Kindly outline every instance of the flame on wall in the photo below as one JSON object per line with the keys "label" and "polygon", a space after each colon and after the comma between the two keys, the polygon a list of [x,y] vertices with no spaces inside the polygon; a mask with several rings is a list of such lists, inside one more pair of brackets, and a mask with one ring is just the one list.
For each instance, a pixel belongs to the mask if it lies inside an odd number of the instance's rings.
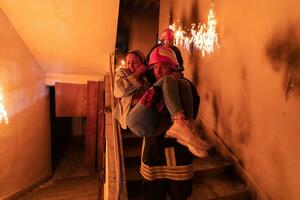
{"label": "flame on wall", "polygon": [[3,101],[3,90],[0,86],[0,124],[3,122],[7,124],[9,123],[6,109],[5,109]]}
{"label": "flame on wall", "polygon": [[175,34],[175,40],[174,42],[176,46],[180,45],[184,48],[190,53],[190,51],[191,47],[195,49],[197,49],[201,51],[203,57],[207,54],[209,54],[213,52],[215,47],[220,47],[219,43],[218,42],[218,35],[216,31],[216,27],[217,23],[213,9],[213,7],[211,7],[209,11],[208,18],[208,22],[203,24],[200,23],[196,26],[195,22],[191,24],[191,28],[186,28],[186,30],[181,26],[179,21],[176,22],[170,25],[169,24],[169,28],[173,30]]}

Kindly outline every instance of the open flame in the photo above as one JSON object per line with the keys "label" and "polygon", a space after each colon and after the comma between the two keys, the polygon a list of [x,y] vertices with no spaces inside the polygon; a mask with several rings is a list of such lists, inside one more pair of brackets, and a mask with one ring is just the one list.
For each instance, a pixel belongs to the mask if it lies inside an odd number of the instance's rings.
{"label": "open flame", "polygon": [[4,122],[7,124],[9,123],[7,113],[3,103],[3,96],[2,91],[3,91],[1,87],[0,89],[0,125],[3,121]]}
{"label": "open flame", "polygon": [[123,59],[120,61],[121,65],[121,66],[125,66],[125,60]]}
{"label": "open flame", "polygon": [[120,60],[116,60],[118,61],[116,62],[114,71],[117,71],[122,68],[125,68],[126,64],[125,59],[118,59]]}
{"label": "open flame", "polygon": [[219,48],[220,47],[218,41],[218,35],[216,31],[216,25],[217,23],[214,12],[212,6],[209,11],[207,24],[202,24],[200,23],[196,26],[195,22],[191,24],[191,28],[186,31],[180,26],[182,25],[176,25],[176,23],[169,25],[169,28],[173,30],[175,34],[175,40],[174,42],[176,46],[180,45],[184,48],[189,52],[190,52],[191,47],[192,47],[201,51],[203,58],[207,52],[209,54],[214,51],[215,46]]}

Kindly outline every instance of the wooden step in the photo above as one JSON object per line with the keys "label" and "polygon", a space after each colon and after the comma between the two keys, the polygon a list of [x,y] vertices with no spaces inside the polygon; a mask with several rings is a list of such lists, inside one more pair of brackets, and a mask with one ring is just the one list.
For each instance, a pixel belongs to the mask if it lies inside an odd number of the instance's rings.
{"label": "wooden step", "polygon": [[124,130],[122,131],[123,145],[124,147],[138,144],[142,145],[143,138],[141,137],[139,137],[134,134],[129,130]]}
{"label": "wooden step", "polygon": [[[232,173],[231,175],[232,169],[231,164],[220,157],[218,155],[217,149],[214,147],[209,150],[209,157],[203,159],[197,158],[193,162],[194,168],[193,191],[192,196],[187,200],[199,200],[197,199],[206,200],[250,200],[250,193],[247,187],[242,183]],[[129,200],[142,199],[142,177],[140,173],[141,138],[138,137],[128,131],[123,132],[123,139],[124,149],[127,186]]]}
{"label": "wooden step", "polygon": [[128,200],[142,200],[143,198],[143,183],[141,179],[140,181],[128,182],[127,183],[126,188],[127,186]]}
{"label": "wooden step", "polygon": [[194,160],[193,164],[194,168],[194,175],[197,176],[203,176],[201,177],[208,176],[217,176],[222,174],[227,170],[229,169],[231,165],[230,162],[225,161],[224,159],[218,156],[211,156],[213,157],[209,157],[202,159],[198,158]]}
{"label": "wooden step", "polygon": [[[201,177],[215,176],[222,175],[231,165],[231,164],[220,157],[207,157],[209,158],[201,159],[195,159],[193,164],[194,170],[194,176]],[[140,174],[140,164],[131,162],[125,165],[126,171],[126,180],[129,181],[137,181],[142,179],[142,177]]]}
{"label": "wooden step", "polygon": [[226,176],[214,176],[212,177],[195,177],[194,179],[192,196],[187,200],[200,200],[198,199],[205,200],[250,200],[250,193],[247,187],[242,183],[238,180],[234,178]]}
{"label": "wooden step", "polygon": [[[247,187],[237,179],[223,175],[224,176],[216,176],[194,177],[193,186],[193,191],[191,197],[188,198],[188,200],[246,200],[250,200],[250,193]],[[131,181],[127,182],[128,196],[128,200],[138,199],[142,199],[142,180]]]}
{"label": "wooden step", "polygon": [[142,137],[140,137],[131,132],[129,129],[124,130],[123,128],[122,133],[122,137],[126,139],[142,139]]}
{"label": "wooden step", "polygon": [[136,143],[138,144],[124,146],[123,148],[124,152],[124,155],[125,159],[128,158],[135,158],[140,159],[142,147],[142,144]]}
{"label": "wooden step", "polygon": [[126,181],[137,181],[142,180],[142,177],[140,173],[140,165],[138,164],[139,165],[135,164],[136,165],[131,164],[133,165],[128,165],[125,167],[126,173]]}
{"label": "wooden step", "polygon": [[41,188],[37,188],[37,189],[27,194],[26,196],[21,198],[23,200],[69,200],[71,199],[78,200],[82,199],[87,200],[96,200],[98,197],[98,191],[99,187],[98,182],[98,176],[86,176],[82,177],[78,177],[56,181],[46,187]]}

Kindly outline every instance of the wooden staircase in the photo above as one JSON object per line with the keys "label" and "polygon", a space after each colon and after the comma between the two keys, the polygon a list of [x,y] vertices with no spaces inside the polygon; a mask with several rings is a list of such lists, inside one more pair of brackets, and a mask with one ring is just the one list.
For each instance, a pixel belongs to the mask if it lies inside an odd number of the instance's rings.
{"label": "wooden staircase", "polygon": [[59,180],[53,182],[49,182],[45,184],[40,186],[33,191],[27,194],[26,196],[19,198],[19,200],[98,200],[98,191],[99,187],[98,184],[99,180],[97,175],[91,175],[89,176],[75,177],[67,179]]}
{"label": "wooden staircase", "polygon": [[[206,200],[247,200],[251,199],[249,190],[235,174],[234,170],[231,164],[225,160],[220,156],[214,147],[210,152],[210,156],[204,159],[196,158],[194,162],[194,170],[193,189],[192,196],[188,199],[193,200],[199,200],[197,199]],[[142,177],[139,170],[140,166],[141,152],[142,138],[136,136],[128,130],[122,130],[122,138],[123,143],[126,178],[128,198],[130,200],[134,200],[143,199],[142,194],[143,190],[142,181]]]}
{"label": "wooden staircase", "polygon": [[66,150],[64,151],[62,159],[59,162],[59,164],[53,175],[52,179],[45,183],[40,185],[36,188],[19,198],[19,200],[98,200],[99,184],[99,174],[98,172],[87,167],[85,163],[85,147],[83,144],[83,140],[81,137],[71,138],[66,146]]}

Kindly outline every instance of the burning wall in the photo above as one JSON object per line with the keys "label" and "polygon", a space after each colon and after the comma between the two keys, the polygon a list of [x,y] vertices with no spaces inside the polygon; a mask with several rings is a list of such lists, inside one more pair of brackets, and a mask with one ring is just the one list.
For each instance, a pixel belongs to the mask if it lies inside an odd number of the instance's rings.
{"label": "burning wall", "polygon": [[[299,122],[300,112],[299,108],[300,100],[299,95],[300,69],[300,2],[296,0],[286,1],[282,0],[272,1],[235,1],[231,0],[223,1],[215,0],[215,10],[220,48],[210,55],[202,57],[200,52],[195,51],[190,54],[182,49],[185,62],[185,75],[195,82],[202,97],[199,118],[203,119],[208,125],[218,133],[228,147],[238,158],[245,169],[268,196],[272,199],[296,199],[299,195],[300,181],[300,174],[297,170],[300,166],[300,161],[298,154],[300,150],[300,126]],[[192,23],[205,22],[211,1],[206,0],[202,1],[192,0],[179,1],[171,0],[161,0],[160,31],[164,29],[173,20],[180,20],[183,26],[187,26]]]}
{"label": "burning wall", "polygon": [[9,196],[43,179],[51,174],[50,132],[48,91],[45,86],[45,80],[44,73],[18,35],[0,8],[0,84],[2,88],[2,104],[7,112],[9,123],[0,123],[0,199],[4,199]]}

